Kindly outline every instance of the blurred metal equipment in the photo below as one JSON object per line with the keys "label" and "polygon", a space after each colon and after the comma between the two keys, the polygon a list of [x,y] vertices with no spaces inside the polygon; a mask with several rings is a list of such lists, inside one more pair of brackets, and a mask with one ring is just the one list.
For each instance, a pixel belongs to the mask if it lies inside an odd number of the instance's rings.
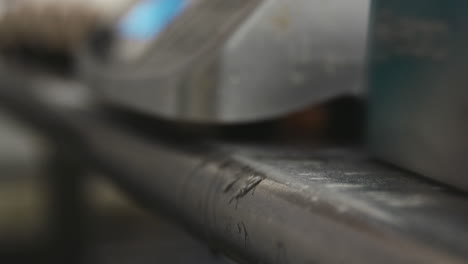
{"label": "blurred metal equipment", "polygon": [[[97,111],[86,111],[45,100],[37,101],[36,96],[24,96],[28,90],[19,87],[38,84],[10,73],[1,74],[0,102],[34,123],[54,139],[63,136],[57,145],[70,147],[64,154],[80,154],[79,163],[88,168],[102,172],[148,210],[163,211],[187,227],[215,249],[249,263],[281,264],[286,263],[400,263],[451,264],[466,263],[468,256],[467,196],[414,175],[376,162],[359,149],[327,147],[259,144],[249,145],[220,140],[202,139],[179,132],[172,127],[157,126],[154,130],[141,124],[133,124],[125,118],[110,118]],[[63,162],[58,171],[66,169],[68,162]],[[66,183],[68,177],[61,177],[57,183]],[[69,181],[64,187],[70,187],[76,181]],[[71,171],[76,172],[76,166],[70,166]]]}
{"label": "blurred metal equipment", "polygon": [[468,191],[468,178],[465,174],[468,170],[468,88],[468,76],[466,69],[468,58],[468,15],[468,2],[461,0],[444,1],[440,0],[409,1],[381,0],[376,2],[376,7],[373,61],[371,67],[371,97],[370,135],[372,149],[379,157],[405,168]]}
{"label": "blurred metal equipment", "polygon": [[122,18],[94,37],[81,59],[85,78],[100,94],[105,102],[154,116],[172,120],[211,123],[232,123],[258,121],[287,114],[338,95],[362,93],[364,84],[364,73],[370,12],[370,0],[287,0],[240,0],[236,1],[214,0],[152,0],[140,1]]}
{"label": "blurred metal equipment", "polygon": [[154,132],[152,137],[143,137],[137,132],[126,131],[104,121],[87,119],[81,125],[83,134],[92,147],[94,155],[116,181],[146,208],[165,209],[208,243],[228,254],[249,263],[269,263],[273,264],[292,263],[303,264],[314,263],[465,263],[468,258],[468,246],[465,242],[468,235],[468,208],[467,197],[453,192],[449,189],[406,172],[377,163],[364,153],[355,149],[303,146],[274,146],[266,144],[248,145],[196,140],[191,141],[184,137],[178,140],[170,129],[168,134]]}
{"label": "blurred metal equipment", "polygon": [[[57,234],[54,246],[64,245],[57,259],[81,254],[80,214],[87,205],[81,200],[83,175],[90,170],[105,175],[147,210],[166,213],[216,250],[243,262],[274,264],[347,263],[392,263],[459,264],[468,261],[468,195],[452,188],[374,160],[357,142],[351,147],[323,140],[318,144],[263,141],[250,142],[190,133],[195,126],[171,121],[186,121],[221,124],[254,121],[279,116],[342,93],[359,94],[363,87],[368,23],[373,20],[370,107],[370,133],[372,150],[382,159],[453,185],[467,188],[467,181],[461,175],[467,171],[466,116],[465,63],[468,59],[467,2],[463,0],[414,0],[375,0],[371,17],[369,0],[194,0],[140,1],[117,21],[95,36],[80,57],[84,77],[100,95],[101,101],[121,107],[101,107],[87,87],[70,80],[40,78],[41,74],[0,65],[0,104],[42,132],[54,147],[51,164],[54,195],[67,199],[57,199]],[[241,126],[212,126],[238,133]],[[65,241],[69,243],[79,250],[70,250]]]}

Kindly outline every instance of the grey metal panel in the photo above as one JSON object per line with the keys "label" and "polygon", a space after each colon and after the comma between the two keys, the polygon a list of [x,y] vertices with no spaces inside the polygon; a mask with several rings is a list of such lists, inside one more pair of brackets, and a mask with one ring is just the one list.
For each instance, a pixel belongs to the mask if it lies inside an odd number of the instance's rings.
{"label": "grey metal panel", "polygon": [[110,120],[101,117],[101,113],[75,107],[69,108],[49,97],[50,100],[36,100],[37,82],[12,74],[3,74],[0,89],[0,101],[39,128],[62,148],[74,151],[65,153],[77,155],[86,161],[86,165],[104,172],[149,210],[165,210],[213,247],[239,259],[245,259],[255,263],[441,263],[466,263],[468,258],[468,246],[466,242],[468,235],[468,196],[419,177],[375,162],[359,150],[308,146],[251,146],[199,140],[189,141],[186,134],[172,130],[162,133],[164,126],[156,126],[156,131],[146,132],[151,126],[144,125],[145,130],[130,126],[123,120]]}
{"label": "grey metal panel", "polygon": [[370,141],[373,152],[383,159],[426,176],[468,191],[467,163],[468,151],[468,107],[468,77],[466,71],[468,35],[466,29],[468,22],[466,14],[468,5],[466,1],[400,1],[381,0],[376,2],[375,32],[373,36],[373,52],[370,100]]}
{"label": "grey metal panel", "polygon": [[215,248],[235,257],[258,263],[467,263],[468,211],[467,195],[416,176],[376,162],[359,150],[311,146],[270,146],[265,144],[254,146],[197,140],[191,141],[186,134],[172,130],[162,133],[164,126],[156,126],[156,132],[146,125],[144,131],[121,120],[109,120],[88,108],[69,108],[49,97],[38,101],[34,94],[37,82],[10,73],[1,75],[0,101],[15,110],[47,134],[63,148],[74,150],[71,154],[78,155],[86,161],[86,165],[104,172],[149,210],[165,210]]}
{"label": "grey metal panel", "polygon": [[363,93],[365,89],[365,71],[367,47],[367,37],[370,20],[370,0],[356,0],[352,1],[342,0],[329,1],[311,0],[272,0],[264,2],[257,12],[253,13],[229,40],[222,51],[220,84],[217,94],[217,108],[222,119],[231,120],[253,120],[282,115],[300,110],[315,103],[319,103],[337,95]]}
{"label": "grey metal panel", "polygon": [[242,0],[227,4],[219,0],[203,0],[196,2],[158,37],[139,58],[127,63],[121,63],[111,58],[106,63],[92,56],[83,56],[83,70],[87,79],[99,93],[103,101],[151,115],[177,120],[213,123],[233,123],[258,121],[276,117],[297,111],[335,96],[363,93],[365,84],[365,65],[368,29],[370,18],[370,0],[334,0],[325,2],[317,0]]}
{"label": "grey metal panel", "polygon": [[375,163],[362,153],[351,150],[260,146],[255,147],[183,142],[179,143],[161,142],[154,139],[132,138],[124,132],[89,123],[84,127],[88,132],[89,143],[105,167],[114,167],[114,179],[149,207],[160,206],[174,215],[214,247],[233,256],[261,263],[466,263],[468,250],[465,240],[468,234],[466,223],[468,219],[466,197],[413,175]]}

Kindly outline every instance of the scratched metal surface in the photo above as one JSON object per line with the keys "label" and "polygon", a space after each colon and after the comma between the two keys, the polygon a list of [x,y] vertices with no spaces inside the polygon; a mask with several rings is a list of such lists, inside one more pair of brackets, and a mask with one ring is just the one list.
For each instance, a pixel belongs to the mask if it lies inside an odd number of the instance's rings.
{"label": "scratched metal surface", "polygon": [[100,117],[96,112],[90,113],[63,108],[63,104],[46,105],[23,95],[24,91],[9,88],[24,85],[19,78],[10,83],[3,78],[4,85],[0,87],[0,101],[21,113],[28,120],[54,137],[61,135],[70,148],[83,154],[91,166],[104,172],[146,208],[171,215],[215,249],[248,263],[299,263],[467,263],[468,207],[467,196],[414,175],[375,162],[359,151],[341,148],[250,146],[187,140],[188,136],[180,133],[165,134],[152,131],[137,130]]}
{"label": "scratched metal surface", "polygon": [[149,208],[166,210],[215,248],[247,263],[468,263],[468,246],[465,242],[468,235],[468,206],[467,197],[419,177],[375,162],[361,152],[347,149],[267,147],[234,146],[218,143],[172,142],[166,138],[158,139],[133,136],[130,132],[105,126],[100,123],[87,123],[82,133],[86,135],[96,158],[113,175],[113,179]]}

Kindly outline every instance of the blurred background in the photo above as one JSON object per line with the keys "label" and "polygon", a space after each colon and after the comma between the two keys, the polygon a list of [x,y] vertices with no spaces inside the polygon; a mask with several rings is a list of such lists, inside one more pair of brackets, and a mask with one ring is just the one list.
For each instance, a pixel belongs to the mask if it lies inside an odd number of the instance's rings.
{"label": "blurred background", "polygon": [[[468,1],[340,0],[329,1],[293,0],[0,0],[0,106],[6,109],[0,112],[0,263],[77,263],[116,264],[178,263],[237,264],[217,250],[222,250],[239,258],[258,259],[280,264],[295,263],[287,260],[327,260],[331,262],[352,256],[356,260],[425,260],[466,260],[468,249],[461,241],[468,232],[466,224],[467,156],[468,152],[466,119],[468,96],[466,66]],[[180,224],[189,226],[207,242],[194,238]],[[243,221],[249,222],[255,242],[248,246],[249,235]],[[240,211],[235,201],[250,194]],[[424,197],[412,203],[406,194]],[[95,170],[113,172],[112,178]],[[299,217],[282,214],[290,209]],[[354,245],[354,235],[364,237]],[[341,240],[344,232],[351,240]],[[252,195],[260,185],[259,196]],[[175,214],[175,219],[161,213]]]}
{"label": "blurred background", "polygon": [[[47,168],[49,147],[41,138],[11,116],[1,111],[0,117],[0,263],[54,263],[54,259],[59,251],[72,252],[68,263],[83,263],[110,264],[131,263],[135,264],[158,263],[191,263],[222,264],[234,263],[211,249],[162,216],[150,214],[130,200],[111,183],[98,175],[91,177],[87,182],[85,198],[88,206],[76,221],[82,221],[82,230],[71,230],[68,235],[76,236],[68,238],[80,240],[71,243],[68,239],[61,242],[75,248],[68,249],[54,243],[57,225],[54,196],[51,190],[50,172]],[[81,262],[72,257],[80,254]]]}

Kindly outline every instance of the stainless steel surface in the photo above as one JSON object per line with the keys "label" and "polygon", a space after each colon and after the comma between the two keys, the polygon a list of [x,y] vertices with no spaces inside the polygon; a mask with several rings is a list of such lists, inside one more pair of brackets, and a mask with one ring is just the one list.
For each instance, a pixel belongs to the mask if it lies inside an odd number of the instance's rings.
{"label": "stainless steel surface", "polygon": [[[84,76],[100,94],[105,102],[159,117],[175,120],[216,123],[251,122],[276,117],[287,114],[338,95],[362,93],[364,86],[364,73],[368,30],[370,18],[370,0],[333,0],[329,1],[311,0],[244,0],[227,3],[221,0],[197,0],[159,36],[145,47],[144,53],[129,61],[123,62],[115,59],[116,55],[111,53],[110,57],[83,56]],[[111,50],[120,45],[118,40],[106,49]],[[137,49],[136,45],[126,48]]]}
{"label": "stainless steel surface", "polygon": [[407,173],[375,163],[362,153],[346,149],[294,148],[260,146],[256,147],[190,143],[172,144],[166,139],[130,139],[122,131],[103,129],[87,124],[90,142],[96,154],[107,167],[114,167],[114,179],[147,206],[161,206],[174,215],[210,244],[232,256],[263,263],[467,263],[468,251],[465,241],[468,234],[466,223],[468,219],[466,197]]}
{"label": "stainless steel surface", "polygon": [[86,165],[104,172],[146,209],[166,212],[174,217],[213,247],[236,258],[258,263],[466,263],[468,259],[467,230],[468,210],[467,196],[414,175],[376,162],[359,150],[308,146],[270,146],[266,144],[254,146],[191,139],[185,134],[159,126],[153,131],[147,123],[140,127],[130,124],[127,119],[108,120],[96,112],[89,113],[65,108],[60,104],[49,105],[24,96],[25,90],[10,89],[29,83],[23,78],[8,79],[14,75],[9,74],[1,77],[0,101],[52,136],[61,137],[70,149],[77,155],[82,154]]}
{"label": "stainless steel surface", "polygon": [[466,67],[468,59],[468,36],[467,32],[468,20],[465,14],[468,10],[467,1],[404,1],[382,0],[376,2],[376,26],[373,40],[374,50],[372,66],[370,132],[373,151],[381,158],[402,167],[468,191],[468,178],[466,174],[468,170],[468,121],[468,96]]}
{"label": "stainless steel surface", "polygon": [[118,189],[111,182],[103,181],[101,177],[92,177],[99,180],[92,181],[88,192],[92,203],[93,216],[90,220],[86,228],[87,233],[85,255],[83,264],[153,264],[157,263],[168,264],[237,264],[221,254],[217,254],[207,245],[196,239],[169,219],[157,212],[145,210],[130,200]]}

